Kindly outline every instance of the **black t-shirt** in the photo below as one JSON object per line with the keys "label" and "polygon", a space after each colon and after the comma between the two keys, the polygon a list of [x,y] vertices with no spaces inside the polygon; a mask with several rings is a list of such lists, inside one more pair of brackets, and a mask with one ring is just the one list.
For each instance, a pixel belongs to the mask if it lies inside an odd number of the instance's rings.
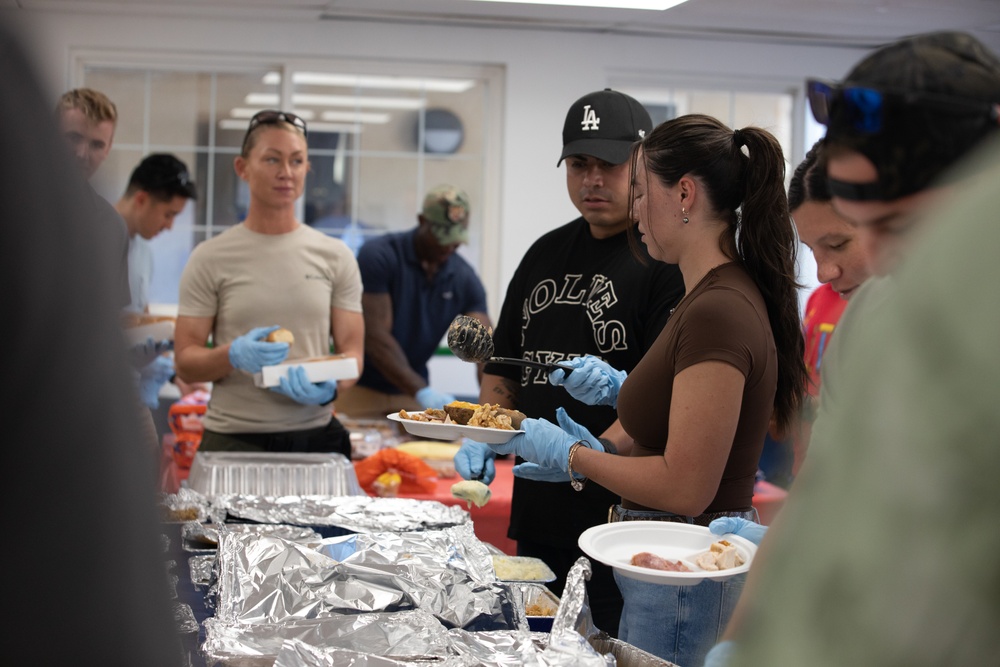
{"label": "black t-shirt", "polygon": [[[539,238],[526,253],[510,283],[494,334],[495,355],[553,362],[588,354],[600,357],[616,368],[630,371],[653,342],[685,289],[678,267],[649,259],[634,227],[630,228],[645,265],[635,255],[624,232],[602,240],[595,239],[582,217]],[[515,478],[509,537],[563,547],[575,546],[581,531],[606,521],[609,506],[618,502],[619,496],[591,482],[579,493],[568,484],[538,482]],[[617,419],[614,408],[586,405],[572,398],[563,388],[550,385],[545,371],[502,364],[488,364],[484,372],[513,379],[520,383],[517,408],[530,417],[547,419],[555,423],[556,407],[564,407],[570,416],[598,436]]]}

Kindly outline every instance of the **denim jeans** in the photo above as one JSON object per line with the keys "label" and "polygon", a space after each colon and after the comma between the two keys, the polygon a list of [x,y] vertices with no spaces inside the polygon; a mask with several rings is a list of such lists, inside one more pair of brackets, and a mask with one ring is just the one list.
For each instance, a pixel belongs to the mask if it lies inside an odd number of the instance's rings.
{"label": "denim jeans", "polygon": [[[673,586],[649,583],[629,578],[615,572],[615,579],[625,601],[619,627],[619,640],[683,667],[702,667],[706,653],[719,641],[732,614],[746,580],[746,574],[738,574],[721,581],[705,580],[694,586]],[[617,520],[662,520],[689,523],[692,519],[661,512],[626,510],[619,507],[615,511]],[[719,515],[732,515],[752,520],[756,518],[755,509],[744,512],[726,512]],[[694,520],[699,523],[715,516],[704,515]]]}
{"label": "denim jeans", "polygon": [[649,583],[625,577],[615,571],[615,579],[624,598],[624,605],[619,628],[619,640],[683,667],[701,667],[707,653],[720,639],[745,583],[746,574],[740,574],[721,581],[705,580],[693,586],[672,586]]}

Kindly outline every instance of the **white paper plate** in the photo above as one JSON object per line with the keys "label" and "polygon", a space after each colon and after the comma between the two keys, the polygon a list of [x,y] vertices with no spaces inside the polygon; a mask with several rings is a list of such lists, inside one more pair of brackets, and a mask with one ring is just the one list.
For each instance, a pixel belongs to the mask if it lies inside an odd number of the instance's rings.
{"label": "white paper plate", "polygon": [[[705,579],[721,580],[748,571],[757,549],[756,545],[748,540],[731,534],[720,536],[711,533],[707,527],[679,523],[652,521],[626,521],[599,525],[588,529],[581,534],[578,543],[583,552],[598,561],[608,565],[624,576],[652,583],[671,585],[694,585]],[[702,553],[709,550],[710,545],[722,538],[734,545],[745,561],[743,565],[720,571],[704,571],[695,564],[695,558]],[[690,568],[691,572],[664,571],[630,565],[632,556],[641,552],[650,552],[662,558],[681,561]]]}
{"label": "white paper plate", "polygon": [[397,412],[386,416],[390,420],[400,423],[408,433],[427,438],[434,438],[453,441],[465,437],[487,444],[500,444],[505,443],[515,435],[524,432],[523,430],[508,430],[465,425],[415,421],[401,418]]}

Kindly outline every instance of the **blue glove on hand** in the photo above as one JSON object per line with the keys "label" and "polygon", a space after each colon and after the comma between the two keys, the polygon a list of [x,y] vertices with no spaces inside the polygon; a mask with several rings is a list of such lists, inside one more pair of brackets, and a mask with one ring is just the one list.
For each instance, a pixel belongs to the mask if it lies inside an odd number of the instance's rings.
{"label": "blue glove on hand", "polygon": [[759,545],[767,531],[767,527],[760,524],[737,517],[721,517],[710,522],[709,527],[710,531],[716,535],[733,534],[748,540],[755,544]]}
{"label": "blue glove on hand", "polygon": [[159,390],[174,374],[174,364],[171,358],[164,356],[158,356],[148,365],[139,370],[139,393],[144,404],[152,410],[159,406]]}
{"label": "blue glove on hand", "polygon": [[287,342],[268,342],[261,340],[280,327],[276,326],[255,328],[231,342],[228,355],[230,363],[234,368],[251,373],[258,373],[263,366],[275,365],[285,360],[288,356],[289,346]]}
{"label": "blue glove on hand", "polygon": [[294,366],[289,369],[287,376],[280,378],[278,387],[271,387],[272,391],[283,395],[303,405],[322,405],[332,402],[336,396],[336,383],[331,381],[316,383],[310,383],[302,366]]}
{"label": "blue glove on hand", "polygon": [[148,337],[145,341],[129,348],[129,358],[134,368],[141,369],[149,365],[160,355],[173,349],[173,341],[166,340],[156,341],[153,337]]}
{"label": "blue glove on hand", "polygon": [[428,386],[416,391],[415,398],[424,409],[434,408],[441,409],[443,406],[456,400],[455,396],[437,391]]}
{"label": "blue glove on hand", "polygon": [[552,385],[565,387],[569,394],[578,400],[589,405],[604,405],[616,407],[618,394],[623,383],[627,376],[627,372],[617,370],[599,358],[589,355],[568,360],[560,363],[564,365],[572,366],[574,370],[569,373],[561,369],[555,369],[549,373],[549,381]]}
{"label": "blue glove on hand", "polygon": [[736,647],[735,641],[728,640],[717,644],[707,653],[702,667],[725,667],[729,664]]}
{"label": "blue glove on hand", "polygon": [[558,423],[561,428],[579,441],[585,441],[590,448],[600,451],[605,451],[604,447],[597,437],[592,434],[587,428],[574,421],[568,414],[564,408],[559,407],[556,414]]}
{"label": "blue glove on hand", "polygon": [[[569,482],[568,463],[569,449],[581,439],[564,431],[557,426],[543,419],[528,419],[522,420],[521,428],[526,433],[516,435],[506,443],[497,445],[490,445],[491,450],[499,454],[514,453],[529,462],[514,466],[513,471],[515,476],[541,481],[556,482]],[[595,450],[604,451],[603,446],[596,442]]]}
{"label": "blue glove on hand", "polygon": [[496,473],[494,460],[497,455],[486,444],[471,440],[463,437],[462,445],[455,455],[453,460],[456,472],[464,479],[469,480],[478,479],[488,486],[495,477]]}

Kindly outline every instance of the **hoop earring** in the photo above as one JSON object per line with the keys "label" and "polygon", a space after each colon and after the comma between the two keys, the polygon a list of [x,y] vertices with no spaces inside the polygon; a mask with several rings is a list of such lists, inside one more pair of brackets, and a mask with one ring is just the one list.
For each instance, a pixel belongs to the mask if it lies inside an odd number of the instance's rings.
{"label": "hoop earring", "polygon": [[689,223],[689,218],[688,218],[684,207],[682,207],[682,222],[685,224]]}

